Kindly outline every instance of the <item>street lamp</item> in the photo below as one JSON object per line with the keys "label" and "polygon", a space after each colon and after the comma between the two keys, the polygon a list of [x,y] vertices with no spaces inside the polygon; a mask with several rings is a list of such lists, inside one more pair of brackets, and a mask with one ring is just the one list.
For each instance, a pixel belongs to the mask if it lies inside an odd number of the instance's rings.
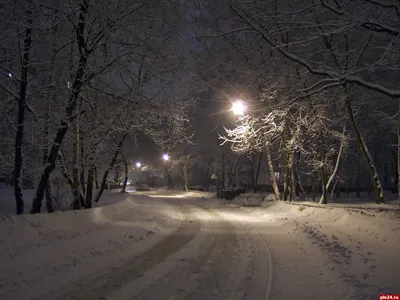
{"label": "street lamp", "polygon": [[140,162],[136,162],[136,167],[139,168],[141,167],[141,163]]}
{"label": "street lamp", "polygon": [[[170,179],[168,171],[167,164],[165,164],[164,167],[164,182],[167,189],[170,189]],[[164,153],[162,157],[162,160],[163,158],[164,162],[167,162],[169,159],[169,155],[166,153]]]}
{"label": "street lamp", "polygon": [[246,110],[246,107],[245,102],[239,99],[232,103],[232,106],[231,111],[236,115],[243,115]]}

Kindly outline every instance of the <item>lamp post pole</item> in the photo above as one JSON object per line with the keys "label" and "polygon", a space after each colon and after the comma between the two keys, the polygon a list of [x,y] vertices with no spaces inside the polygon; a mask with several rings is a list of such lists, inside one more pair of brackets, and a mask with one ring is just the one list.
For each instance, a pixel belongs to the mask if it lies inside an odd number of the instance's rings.
{"label": "lamp post pole", "polygon": [[170,189],[171,187],[170,177],[169,174],[167,166],[167,162],[169,161],[169,156],[166,152],[162,157],[164,161],[164,183],[167,189]]}

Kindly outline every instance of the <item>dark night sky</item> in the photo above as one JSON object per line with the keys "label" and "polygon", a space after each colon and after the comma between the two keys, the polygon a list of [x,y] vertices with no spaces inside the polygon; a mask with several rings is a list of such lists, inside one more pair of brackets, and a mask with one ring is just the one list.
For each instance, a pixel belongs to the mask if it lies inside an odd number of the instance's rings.
{"label": "dark night sky", "polygon": [[[198,148],[206,149],[217,145],[218,141],[218,132],[223,133],[222,125],[232,123],[232,117],[229,111],[230,104],[227,94],[222,93],[211,86],[205,81],[198,80],[196,72],[196,59],[200,57],[204,58],[203,50],[200,46],[196,38],[199,33],[194,31],[190,23],[192,20],[189,13],[186,12],[181,24],[181,30],[178,35],[177,40],[181,53],[185,58],[185,65],[181,72],[182,76],[186,78],[189,82],[188,90],[182,92],[186,95],[189,91],[189,97],[193,97],[197,101],[197,105],[193,109],[190,114],[190,121],[192,129],[195,135],[193,139]],[[156,146],[152,140],[140,133],[137,138],[137,144],[132,137],[126,143],[124,149],[126,155],[131,158],[154,164],[160,163],[163,150]],[[178,83],[178,90],[182,88]]]}

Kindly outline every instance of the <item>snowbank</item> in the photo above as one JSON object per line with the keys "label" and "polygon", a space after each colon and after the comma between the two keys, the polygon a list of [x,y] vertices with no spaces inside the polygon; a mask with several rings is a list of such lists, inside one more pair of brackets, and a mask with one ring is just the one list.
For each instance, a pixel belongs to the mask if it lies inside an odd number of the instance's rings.
{"label": "snowbank", "polygon": [[12,215],[0,216],[0,260],[2,264],[2,271],[0,275],[0,299],[28,299],[27,293],[32,297],[41,295],[45,291],[71,282],[79,273],[82,277],[99,271],[132,256],[137,255],[145,251],[161,239],[175,231],[182,219],[182,213],[164,202],[142,196],[133,196],[118,193],[110,200],[103,199],[103,206],[87,210],[16,216]]}
{"label": "snowbank", "polygon": [[198,197],[204,199],[210,199],[216,197],[216,196],[215,192],[196,191],[195,191],[190,191],[184,194],[188,197]]}
{"label": "snowbank", "polygon": [[266,195],[262,194],[254,193],[247,193],[236,196],[231,202],[226,204],[229,207],[259,207],[264,201],[264,199]]}
{"label": "snowbank", "polygon": [[293,205],[280,201],[266,201],[261,208],[256,207],[235,209],[227,207],[223,209],[224,216],[230,220],[238,220],[251,227],[251,232],[258,232],[268,240],[272,252],[276,273],[275,282],[274,299],[295,299],[302,295],[302,299],[310,298],[319,299],[376,299],[380,293],[398,293],[398,278],[392,274],[397,274],[399,265],[400,233],[400,219],[399,210],[378,210],[371,214],[363,214],[356,210],[336,207],[334,209],[306,206],[301,204]]}
{"label": "snowbank", "polygon": [[[8,186],[0,187],[0,215],[16,215],[16,206],[14,192],[13,188]],[[52,190],[59,202],[54,203],[54,210],[64,211],[69,210],[73,197],[70,188],[66,188],[59,190]],[[118,188],[113,190],[105,190],[102,195],[98,204],[94,203],[94,207],[106,205],[117,202],[121,199],[122,194]],[[29,214],[32,207],[32,201],[34,197],[36,190],[30,189],[23,189],[24,209],[24,214]],[[43,200],[42,208],[42,212],[46,212],[45,201]],[[96,194],[98,190],[94,189],[93,193]]]}

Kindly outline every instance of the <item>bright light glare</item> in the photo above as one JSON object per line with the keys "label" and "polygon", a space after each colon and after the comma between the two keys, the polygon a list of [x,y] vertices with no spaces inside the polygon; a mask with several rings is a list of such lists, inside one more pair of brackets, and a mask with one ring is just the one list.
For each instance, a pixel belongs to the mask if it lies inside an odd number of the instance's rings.
{"label": "bright light glare", "polygon": [[136,167],[139,168],[141,167],[141,163],[140,162],[136,162]]}
{"label": "bright light glare", "polygon": [[170,160],[169,159],[169,155],[167,154],[163,154],[163,157],[162,157],[164,161]]}
{"label": "bright light glare", "polygon": [[8,73],[8,75],[11,79],[13,77],[12,73]]}
{"label": "bright light glare", "polygon": [[232,112],[236,115],[243,115],[246,109],[246,107],[243,101],[241,100],[236,100],[232,105],[232,109],[231,107]]}

